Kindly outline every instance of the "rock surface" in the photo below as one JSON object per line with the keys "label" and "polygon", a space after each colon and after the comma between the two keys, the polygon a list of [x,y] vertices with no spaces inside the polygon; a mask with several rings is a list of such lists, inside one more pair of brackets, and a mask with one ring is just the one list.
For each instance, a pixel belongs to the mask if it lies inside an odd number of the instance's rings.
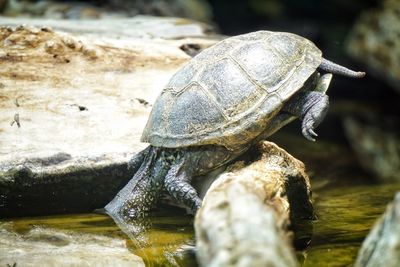
{"label": "rock surface", "polygon": [[24,234],[18,234],[7,230],[7,226],[0,225],[0,266],[16,266],[24,266],[28,267],[39,266],[80,266],[84,267],[99,266],[113,266],[128,267],[145,266],[142,259],[129,251],[126,245],[126,240],[91,234],[79,234],[72,232],[48,229],[37,227]]}
{"label": "rock surface", "polygon": [[288,230],[290,222],[313,218],[313,212],[309,179],[304,170],[304,165],[285,151],[274,144],[269,142],[261,142],[258,151],[259,159],[246,167],[242,161],[230,166],[227,172],[221,175],[211,186],[204,198],[202,206],[196,216],[195,223],[197,254],[201,266],[299,266],[290,243],[291,239]]}
{"label": "rock surface", "polygon": [[358,20],[349,36],[347,44],[347,50],[349,54],[361,62],[366,64],[377,77],[385,79],[389,84],[400,92],[400,41],[399,37],[400,33],[400,18],[399,14],[400,10],[400,2],[397,0],[385,0],[380,8],[367,11],[362,14]]}
{"label": "rock surface", "polygon": [[395,117],[390,120],[388,116],[387,118],[370,116],[370,118],[365,118],[361,119],[356,117],[351,117],[349,116],[344,119],[343,123],[346,135],[349,140],[349,142],[358,158],[359,163],[365,170],[369,172],[375,177],[383,182],[396,182],[400,181],[400,141],[399,137],[400,121]]}
{"label": "rock surface", "polygon": [[[215,39],[208,38],[202,26],[191,21],[179,19],[138,17],[133,19],[102,21],[61,21],[17,19],[0,19],[0,24],[13,26],[22,23],[41,27],[21,26],[14,28],[0,27],[0,68],[1,82],[0,100],[0,212],[2,216],[28,215],[50,213],[88,211],[100,207],[109,201],[122,185],[130,179],[130,175],[126,170],[126,164],[131,155],[145,147],[139,140],[153,102],[172,74],[191,57],[180,48],[185,44],[196,43],[200,49],[214,43]],[[49,26],[59,30],[53,31]]]}
{"label": "rock surface", "polygon": [[386,211],[382,218],[378,221],[364,242],[360,251],[354,267],[378,267],[382,266],[389,267],[395,267],[400,266],[400,192],[398,192],[395,197],[394,201],[388,206]]}

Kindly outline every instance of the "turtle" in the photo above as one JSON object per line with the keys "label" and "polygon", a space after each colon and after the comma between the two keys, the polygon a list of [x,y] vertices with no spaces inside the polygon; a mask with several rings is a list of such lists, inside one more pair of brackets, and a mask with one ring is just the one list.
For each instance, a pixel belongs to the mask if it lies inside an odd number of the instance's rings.
{"label": "turtle", "polygon": [[187,62],[168,82],[154,104],[141,138],[142,142],[149,143],[148,147],[134,156],[129,163],[130,170],[136,174],[105,208],[108,214],[128,219],[144,217],[165,192],[179,203],[190,209],[194,213],[201,207],[201,200],[191,183],[193,177],[200,176],[231,162],[248,150],[252,145],[268,137],[295,118],[300,118],[302,135],[307,139],[315,142],[315,129],[323,120],[328,110],[329,101],[326,91],[333,73],[354,78],[362,78],[366,73],[354,71],[323,58],[320,49],[308,39],[292,33],[265,31],[258,31],[227,38],[204,50]]}

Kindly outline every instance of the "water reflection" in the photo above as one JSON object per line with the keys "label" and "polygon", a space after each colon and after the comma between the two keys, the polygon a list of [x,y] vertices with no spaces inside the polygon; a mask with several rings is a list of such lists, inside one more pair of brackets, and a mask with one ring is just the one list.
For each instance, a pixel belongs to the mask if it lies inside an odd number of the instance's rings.
{"label": "water reflection", "polygon": [[170,207],[165,207],[164,211],[160,210],[156,211],[150,216],[144,219],[126,220],[122,217],[114,215],[110,216],[118,227],[129,237],[131,244],[132,251],[143,259],[147,266],[197,266],[194,250],[195,244],[192,223],[193,217],[185,214],[182,210],[174,209]]}

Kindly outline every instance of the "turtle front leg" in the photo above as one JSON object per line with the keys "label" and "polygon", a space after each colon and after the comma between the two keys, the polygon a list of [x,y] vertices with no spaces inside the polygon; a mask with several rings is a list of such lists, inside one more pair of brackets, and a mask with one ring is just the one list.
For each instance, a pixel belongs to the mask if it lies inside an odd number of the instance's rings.
{"label": "turtle front leg", "polygon": [[328,96],[324,93],[315,91],[305,91],[297,94],[288,101],[282,110],[292,114],[299,117],[302,121],[302,133],[305,138],[311,141],[315,141],[314,137],[318,135],[314,131],[323,120],[328,110],[329,106],[329,100]]}
{"label": "turtle front leg", "polygon": [[191,176],[189,175],[185,165],[185,161],[183,158],[182,161],[178,163],[173,165],[168,172],[166,176],[164,181],[164,185],[169,194],[179,203],[183,203],[185,206],[189,207],[194,214],[200,207],[202,202],[198,195],[196,191],[190,183],[191,181]]}
{"label": "turtle front leg", "polygon": [[127,222],[131,220],[144,218],[152,207],[156,204],[162,192],[163,185],[162,181],[168,170],[168,166],[165,162],[162,152],[160,154],[160,149],[150,146],[136,156],[130,161],[133,162],[133,169],[137,169],[137,170],[132,179],[118,193],[105,207],[106,212],[115,219]]}

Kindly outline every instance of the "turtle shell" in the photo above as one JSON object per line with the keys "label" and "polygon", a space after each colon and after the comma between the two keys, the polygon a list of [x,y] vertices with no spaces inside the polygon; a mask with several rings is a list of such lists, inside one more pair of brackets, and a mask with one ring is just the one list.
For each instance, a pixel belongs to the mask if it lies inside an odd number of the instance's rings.
{"label": "turtle shell", "polygon": [[229,149],[234,149],[249,143],[264,130],[268,123],[280,110],[285,102],[304,85],[305,81],[315,72],[322,60],[321,52],[312,42],[295,34],[278,32],[259,31],[251,33],[228,38],[203,51],[182,67],[170,80],[155,103],[142,136],[141,141],[149,143],[154,146],[175,148],[180,147],[212,144],[224,146]]}

